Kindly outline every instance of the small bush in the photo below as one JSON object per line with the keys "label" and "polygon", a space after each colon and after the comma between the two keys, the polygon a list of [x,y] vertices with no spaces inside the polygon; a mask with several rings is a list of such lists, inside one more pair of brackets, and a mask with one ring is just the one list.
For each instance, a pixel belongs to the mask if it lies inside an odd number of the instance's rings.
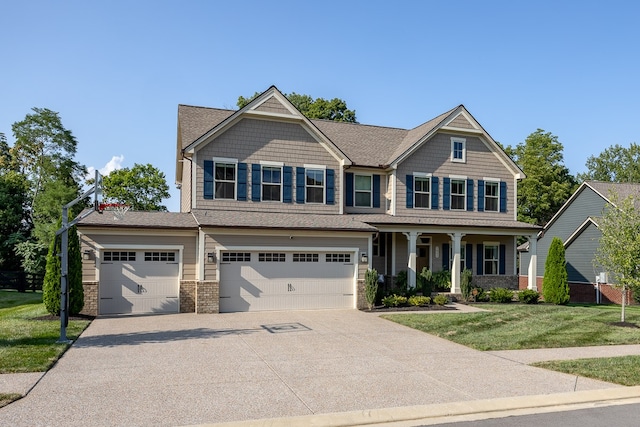
{"label": "small bush", "polygon": [[472,288],[472,271],[469,269],[464,269],[461,276],[461,285],[460,285],[462,297],[463,297],[464,301],[469,301],[471,296]]}
{"label": "small bush", "polygon": [[430,304],[431,300],[431,298],[427,296],[419,296],[415,295],[417,296],[412,296],[408,298],[408,304],[411,306],[426,306]]}
{"label": "small bush", "polygon": [[498,303],[507,303],[512,302],[514,295],[514,291],[504,288],[494,288],[490,290],[489,298],[491,302]]}
{"label": "small bush", "polygon": [[472,289],[471,293],[471,297],[474,302],[485,302],[489,301],[489,296],[484,289],[480,287],[477,287]]}
{"label": "small bush", "polygon": [[440,306],[443,306],[450,302],[449,301],[448,297],[442,294],[441,294],[434,296],[433,301],[434,303]]}
{"label": "small bush", "polygon": [[540,295],[537,291],[529,289],[521,290],[518,294],[518,298],[519,302],[526,304],[537,304],[539,300],[540,296]]}
{"label": "small bush", "polygon": [[378,272],[374,269],[368,269],[365,274],[365,297],[369,310],[373,309],[375,303],[378,290]]}
{"label": "small bush", "polygon": [[407,271],[405,270],[400,270],[396,275],[394,279],[394,286],[397,288],[406,290],[408,283],[408,278]]}
{"label": "small bush", "polygon": [[433,291],[434,285],[433,274],[430,270],[425,267],[423,267],[422,271],[418,274],[417,279],[417,284],[420,291],[423,295],[430,296]]}
{"label": "small bush", "polygon": [[443,291],[447,291],[451,289],[451,272],[448,270],[443,270],[432,274],[432,279],[434,283],[437,290]]}
{"label": "small bush", "polygon": [[396,307],[407,304],[407,298],[403,296],[395,294],[383,298],[382,302],[385,307]]}

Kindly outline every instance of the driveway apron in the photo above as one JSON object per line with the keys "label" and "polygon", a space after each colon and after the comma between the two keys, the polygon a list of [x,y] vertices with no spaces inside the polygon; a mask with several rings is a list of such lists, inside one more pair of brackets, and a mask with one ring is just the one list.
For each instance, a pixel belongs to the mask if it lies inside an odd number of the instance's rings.
{"label": "driveway apron", "polygon": [[535,368],[488,353],[479,352],[356,310],[243,313],[208,315],[182,314],[174,315],[98,318],[26,397],[0,410],[0,425],[23,426],[184,425],[303,415],[565,392],[619,387],[615,385]]}

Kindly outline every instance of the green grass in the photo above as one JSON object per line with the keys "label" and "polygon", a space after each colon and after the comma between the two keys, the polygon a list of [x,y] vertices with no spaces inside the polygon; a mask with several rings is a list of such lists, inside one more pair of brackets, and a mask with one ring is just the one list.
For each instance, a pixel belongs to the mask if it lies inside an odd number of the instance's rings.
{"label": "green grass", "polygon": [[[60,320],[36,320],[36,318],[48,315],[44,306],[41,293],[22,293],[2,290],[0,294],[0,373],[41,372],[49,369],[67,349],[70,345],[56,343],[60,336]],[[76,339],[89,324],[90,320],[70,320],[67,330],[67,337],[72,340]]]}
{"label": "green grass", "polygon": [[[573,306],[506,304],[488,304],[480,307],[489,311],[476,313],[436,314],[388,314],[381,317],[449,340],[481,351],[571,347],[623,344],[640,344],[640,328],[614,326],[620,319],[620,306],[571,305]],[[625,322],[640,326],[640,306],[627,307]]]}
{"label": "green grass", "polygon": [[8,394],[4,393],[0,393],[0,408],[9,404],[10,403],[23,397],[21,394],[12,393]]}
{"label": "green grass", "polygon": [[564,361],[539,362],[532,365],[547,369],[619,384],[627,386],[636,386],[640,385],[640,371],[638,367],[640,363],[640,356],[626,356],[622,357],[589,359],[580,359]]}

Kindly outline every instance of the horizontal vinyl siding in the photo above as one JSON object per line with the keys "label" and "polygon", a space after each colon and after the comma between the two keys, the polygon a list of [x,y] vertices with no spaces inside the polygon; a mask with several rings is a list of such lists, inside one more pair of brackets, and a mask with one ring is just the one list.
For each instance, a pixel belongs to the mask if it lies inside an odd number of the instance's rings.
{"label": "horizontal vinyl siding", "polygon": [[[321,145],[316,141],[298,124],[252,119],[244,119],[197,152],[196,190],[197,209],[245,210],[279,212],[339,213],[339,204],[342,181],[342,175],[339,162]],[[210,160],[214,157],[233,158],[248,165],[247,176],[247,184],[252,182],[251,164],[258,164],[263,161],[283,162],[285,166],[293,166],[293,203],[273,202],[251,202],[251,185],[248,185],[247,201],[219,200],[204,200],[203,195],[203,160]],[[298,204],[295,200],[295,167],[301,167],[305,164],[324,165],[329,169],[333,169],[335,176],[335,201],[333,205],[319,204]]]}
{"label": "horizontal vinyl siding", "polygon": [[[421,216],[455,218],[496,219],[514,219],[514,178],[510,171],[503,165],[493,152],[477,137],[461,136],[466,139],[466,163],[451,162],[451,137],[461,137],[458,135],[439,133],[434,136],[411,156],[399,165],[396,176],[397,182],[397,190],[396,211],[398,216]],[[415,172],[430,173],[435,177],[439,177],[439,210],[406,208],[406,176]],[[451,175],[465,176],[469,179],[474,180],[474,212],[450,210],[443,210],[443,181]],[[507,183],[507,209],[505,213],[497,212],[477,212],[478,196],[477,198],[478,181],[486,177],[499,179]]]}
{"label": "horizontal vinyl siding", "polygon": [[593,283],[595,280],[595,275],[599,273],[593,265],[593,261],[601,234],[595,225],[591,224],[572,242],[566,250],[565,257],[566,257],[568,278],[569,282],[584,282]]}
{"label": "horizontal vinyl siding", "polygon": [[180,191],[180,212],[190,212],[191,210],[192,195],[191,190],[192,190],[191,185],[192,180],[191,177],[191,169],[192,163],[185,159],[182,163],[183,170],[182,175],[182,181]]}

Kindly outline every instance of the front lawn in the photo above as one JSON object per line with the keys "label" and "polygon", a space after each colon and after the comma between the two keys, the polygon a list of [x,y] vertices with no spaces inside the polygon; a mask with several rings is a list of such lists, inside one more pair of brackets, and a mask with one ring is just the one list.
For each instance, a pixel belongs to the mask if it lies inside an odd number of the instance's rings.
{"label": "front lawn", "polygon": [[640,385],[640,371],[638,367],[640,363],[640,356],[623,356],[625,357],[602,358],[583,359],[541,362],[532,364],[534,366],[575,375],[628,386],[636,386]]}
{"label": "front lawn", "polygon": [[623,344],[640,344],[640,307],[635,306],[627,307],[626,317],[627,325],[623,326],[616,325],[620,320],[620,307],[587,305],[561,306],[543,304],[527,305],[513,303],[481,305],[480,307],[490,311],[477,313],[410,314],[388,314],[381,317],[443,338],[481,351],[571,347]]}
{"label": "front lawn", "polygon": [[[41,372],[49,369],[67,349],[70,345],[56,343],[60,335],[60,320],[36,320],[48,315],[44,306],[41,293],[21,293],[13,291],[0,290],[0,373]],[[67,337],[72,340],[76,339],[89,324],[91,320],[70,320],[67,330]]]}

